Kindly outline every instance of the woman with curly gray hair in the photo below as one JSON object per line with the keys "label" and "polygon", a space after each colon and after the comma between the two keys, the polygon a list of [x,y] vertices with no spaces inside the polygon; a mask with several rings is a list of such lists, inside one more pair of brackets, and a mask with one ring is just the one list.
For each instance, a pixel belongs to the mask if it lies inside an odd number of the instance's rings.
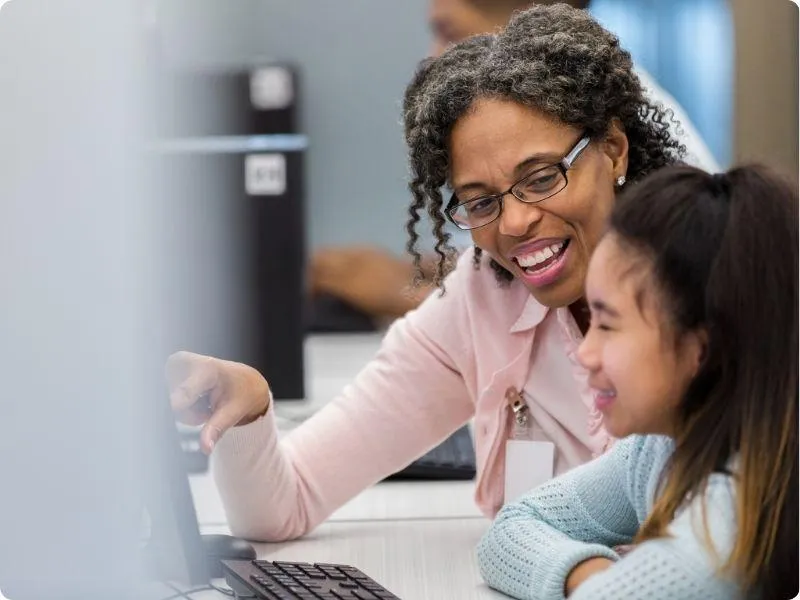
{"label": "woman with curly gray hair", "polygon": [[[409,249],[417,256],[418,226],[424,211],[433,221],[438,279],[445,287],[389,329],[378,354],[334,402],[279,441],[266,380],[248,366],[185,353],[171,357],[173,408],[189,422],[207,422],[201,434],[203,448],[214,451],[215,473],[232,532],[251,539],[284,540],[306,534],[351,497],[419,457],[473,418],[477,468],[476,502],[487,517],[541,481],[579,465],[604,452],[612,441],[602,426],[602,417],[575,353],[588,324],[583,289],[588,259],[602,232],[616,194],[623,185],[680,158],[683,149],[669,134],[666,114],[649,103],[619,41],[583,11],[561,6],[538,6],[515,16],[503,33],[474,38],[423,64],[407,90],[404,111],[412,174]],[[471,233],[476,247],[461,257],[455,270],[443,281],[453,261],[444,219]],[[441,191],[446,185],[454,191],[447,203]]]}
{"label": "woman with curly gray hair", "polygon": [[[454,47],[439,59],[425,62],[407,90],[404,107],[406,136],[413,178],[410,187],[415,200],[410,209],[408,250],[416,257],[418,211],[425,209],[434,221],[440,278],[447,272],[445,217],[460,228],[473,231],[476,265],[485,249],[500,280],[511,281],[517,274],[545,306],[563,306],[579,298],[583,284],[581,271],[614,197],[614,190],[682,157],[685,149],[672,137],[664,110],[649,103],[632,71],[630,55],[588,15],[580,15],[564,4],[550,7],[539,6],[515,16],[501,36],[481,35]],[[573,240],[572,255],[579,251],[583,256],[568,262],[575,268],[555,283],[553,270],[543,282],[538,269],[521,266],[519,243],[536,224],[535,230],[570,229],[574,236],[563,236],[565,257]],[[446,207],[440,189],[447,184],[454,191]],[[553,204],[563,196],[568,215]],[[518,218],[523,211],[537,219]],[[505,201],[510,194],[520,202]],[[566,231],[544,231],[556,235]],[[557,260],[551,256],[545,266]]]}

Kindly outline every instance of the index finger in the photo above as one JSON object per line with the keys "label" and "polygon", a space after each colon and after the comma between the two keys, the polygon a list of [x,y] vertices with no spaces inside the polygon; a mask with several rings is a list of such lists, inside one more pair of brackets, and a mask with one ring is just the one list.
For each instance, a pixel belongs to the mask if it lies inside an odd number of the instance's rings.
{"label": "index finger", "polygon": [[166,369],[172,409],[176,411],[183,411],[191,407],[204,396],[208,398],[218,383],[219,371],[212,357],[187,352],[178,352],[168,357]]}

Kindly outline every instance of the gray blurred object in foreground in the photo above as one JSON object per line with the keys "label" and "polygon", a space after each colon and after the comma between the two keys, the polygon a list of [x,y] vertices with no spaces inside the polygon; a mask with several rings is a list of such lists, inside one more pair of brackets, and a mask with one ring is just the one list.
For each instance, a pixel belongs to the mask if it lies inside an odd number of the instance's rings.
{"label": "gray blurred object in foreground", "polygon": [[140,529],[140,450],[151,442],[144,409],[161,389],[157,336],[158,243],[150,237],[158,197],[148,196],[137,156],[142,121],[137,53],[139,7],[126,0],[13,0],[0,8],[0,289],[0,457],[0,590],[12,600],[47,598],[56,600],[136,597],[137,546]]}

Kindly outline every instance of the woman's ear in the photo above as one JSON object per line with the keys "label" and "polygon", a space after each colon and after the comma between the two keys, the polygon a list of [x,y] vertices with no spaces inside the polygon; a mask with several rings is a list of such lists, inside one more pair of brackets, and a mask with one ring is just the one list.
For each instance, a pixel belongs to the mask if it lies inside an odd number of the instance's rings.
{"label": "woman's ear", "polygon": [[619,119],[614,118],[608,129],[603,145],[604,151],[610,161],[612,170],[611,172],[614,180],[626,176],[628,167],[628,155],[629,145],[627,136]]}

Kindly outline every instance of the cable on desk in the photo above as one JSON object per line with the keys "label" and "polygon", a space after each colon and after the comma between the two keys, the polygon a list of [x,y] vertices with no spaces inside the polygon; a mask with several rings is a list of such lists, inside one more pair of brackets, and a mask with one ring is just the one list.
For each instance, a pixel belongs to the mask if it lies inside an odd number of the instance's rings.
{"label": "cable on desk", "polygon": [[[182,590],[175,585],[169,582],[162,582],[166,585],[176,591],[176,593],[165,598],[160,599],[163,600],[176,600],[179,598],[183,598],[187,600],[191,600],[192,595],[200,592],[213,590],[228,596],[232,597],[236,596],[232,589],[228,588],[223,588],[210,583],[208,585],[187,590]],[[241,596],[241,598],[245,598],[248,596]]]}
{"label": "cable on desk", "polygon": [[176,593],[166,597],[159,599],[162,600],[175,600],[179,598],[183,598],[187,600],[192,600],[190,595],[204,591],[208,591],[212,589],[210,585],[205,586],[182,591],[178,587],[166,582],[163,583],[177,592]]}
{"label": "cable on desk", "polygon": [[236,596],[233,590],[229,588],[225,588],[219,587],[213,584],[214,583],[209,583],[209,587],[210,587],[216,591],[228,596],[232,597]]}

